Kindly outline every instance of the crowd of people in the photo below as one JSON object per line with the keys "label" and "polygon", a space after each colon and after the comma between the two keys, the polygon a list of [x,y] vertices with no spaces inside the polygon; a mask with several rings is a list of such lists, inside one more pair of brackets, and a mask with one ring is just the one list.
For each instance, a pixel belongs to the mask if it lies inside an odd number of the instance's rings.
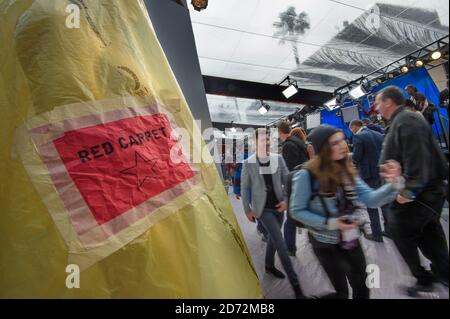
{"label": "crowd of people", "polygon": [[[349,285],[354,299],[370,299],[370,290],[366,285],[366,258],[360,243],[361,231],[367,239],[382,244],[384,236],[392,239],[416,280],[415,284],[404,291],[410,296],[417,297],[423,292],[432,292],[437,281],[448,287],[449,275],[449,251],[444,231],[440,219],[445,200],[444,182],[448,177],[448,163],[434,137],[429,121],[424,113],[430,106],[412,86],[406,88],[412,99],[408,102],[400,88],[392,86],[385,88],[376,95],[374,112],[382,117],[383,127],[378,116],[375,121],[354,119],[349,126],[353,136],[353,144],[349,146],[343,131],[333,126],[321,125],[311,131],[308,136],[302,128],[291,129],[289,122],[281,122],[278,126],[279,137],[283,144],[280,154],[269,152],[269,136],[265,129],[257,129],[255,136],[255,154],[249,154],[247,149],[245,160],[235,168],[235,194],[242,202],[245,213],[249,221],[258,223],[258,229],[267,243],[265,259],[266,272],[280,279],[287,277],[297,298],[306,298],[289,257],[297,254],[296,240],[297,228],[307,229],[307,237],[317,258],[336,292],[317,297],[324,298],[349,298]],[[421,263],[419,251],[431,262],[431,269],[427,270]],[[275,252],[279,257],[285,273],[275,267]],[[371,233],[364,226],[368,222],[363,213],[367,207]],[[379,210],[382,214],[384,223],[381,223]]]}

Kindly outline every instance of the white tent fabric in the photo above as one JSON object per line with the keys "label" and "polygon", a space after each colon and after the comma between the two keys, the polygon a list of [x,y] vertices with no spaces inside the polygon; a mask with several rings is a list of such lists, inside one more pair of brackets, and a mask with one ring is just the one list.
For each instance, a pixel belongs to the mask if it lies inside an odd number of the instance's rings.
{"label": "white tent fabric", "polygon": [[270,111],[264,115],[260,114],[258,110],[262,104],[259,100],[213,95],[208,94],[207,99],[210,111],[212,122],[232,123],[232,121],[237,124],[250,124],[263,126],[293,113],[297,109],[302,107],[302,105],[271,101],[263,101],[270,106]]}
{"label": "white tent fabric", "polygon": [[[288,0],[229,0],[225,1],[210,1],[207,9],[200,12],[190,10],[194,33],[202,71],[204,75],[272,84],[278,83],[288,75],[297,79],[301,88],[330,92],[350,81],[365,75],[447,35],[449,31],[449,5],[447,0],[431,0],[427,1],[411,0],[322,0],[310,1]],[[211,111],[214,122],[214,106]],[[271,121],[263,118],[262,122]]]}

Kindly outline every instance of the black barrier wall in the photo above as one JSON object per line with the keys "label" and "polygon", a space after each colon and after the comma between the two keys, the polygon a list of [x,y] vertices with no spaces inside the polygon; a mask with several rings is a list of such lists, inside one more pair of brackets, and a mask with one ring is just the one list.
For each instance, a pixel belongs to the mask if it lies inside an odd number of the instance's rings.
{"label": "black barrier wall", "polygon": [[203,82],[191,22],[186,0],[175,1],[161,0],[146,0],[145,3],[157,35],[167,58],[181,88],[193,115],[196,120],[201,120],[202,126],[201,130],[212,126]]}

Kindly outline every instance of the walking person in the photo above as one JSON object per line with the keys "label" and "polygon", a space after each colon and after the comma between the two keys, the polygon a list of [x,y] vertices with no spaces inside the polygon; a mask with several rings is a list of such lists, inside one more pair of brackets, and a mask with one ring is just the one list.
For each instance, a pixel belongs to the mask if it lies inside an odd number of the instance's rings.
{"label": "walking person", "polygon": [[[301,128],[296,128],[291,131],[289,123],[285,121],[278,123],[278,135],[283,143],[282,148],[282,155],[289,171],[291,171],[297,166],[302,164],[308,160],[308,154],[306,144],[306,135]],[[290,219],[286,219],[284,226],[284,236],[289,255],[295,257],[297,249],[296,244],[296,226]]]}
{"label": "walking person", "polygon": [[295,294],[296,298],[304,298],[297,275],[293,267],[287,251],[287,248],[281,232],[281,228],[284,218],[284,212],[287,208],[287,197],[285,186],[288,170],[282,157],[278,155],[269,152],[269,137],[264,130],[258,129],[255,134],[256,140],[256,153],[243,162],[243,166],[241,178],[241,197],[243,202],[244,210],[248,219],[252,222],[260,221],[270,237],[266,247],[265,266],[266,272],[280,279],[285,278],[285,275],[275,267],[275,252],[277,252],[284,269]]}
{"label": "walking person", "polygon": [[[361,120],[355,119],[350,122],[350,129],[353,134],[353,154],[352,158],[358,170],[359,175],[364,182],[372,188],[379,188],[381,184],[380,174],[378,165],[382,148],[384,137],[383,135],[366,127]],[[383,242],[383,236],[378,208],[367,208],[368,213],[370,220],[370,224],[372,232],[371,234],[365,234],[365,237],[369,240],[377,242]],[[385,223],[384,224],[385,232],[387,232],[387,211],[388,207],[383,206],[382,211]]]}
{"label": "walking person", "polygon": [[394,161],[385,164],[381,167],[382,175],[389,182],[377,190],[373,190],[363,182],[354,169],[348,155],[348,149],[344,133],[333,126],[321,125],[313,130],[310,134],[309,139],[313,145],[316,154],[314,158],[305,164],[305,168],[294,174],[292,181],[292,190],[290,200],[290,211],[291,217],[304,224],[308,230],[309,240],[312,246],[314,253],[328,276],[335,290],[333,294],[326,296],[328,298],[347,299],[349,295],[347,279],[351,286],[353,299],[366,299],[370,298],[370,292],[366,285],[366,260],[359,241],[359,234],[360,220],[354,213],[357,200],[369,207],[377,207],[394,199],[402,187],[401,178],[401,169],[398,163]]}
{"label": "walking person", "polygon": [[[422,116],[404,109],[405,100],[403,93],[398,87],[388,86],[378,93],[376,100],[380,114],[390,122],[380,160],[381,164],[395,158],[403,168],[402,174],[405,179],[405,188],[391,205],[388,222],[391,234],[400,253],[408,265],[411,272],[417,280],[415,285],[407,288],[407,293],[411,296],[416,297],[422,292],[430,292],[434,290],[433,282],[437,279],[448,286],[449,274],[449,251],[444,231],[440,222],[440,218],[445,199],[443,182],[448,176],[448,164],[434,138],[431,128]],[[427,271],[421,264],[419,253],[419,249],[425,257],[431,261],[431,272]]]}

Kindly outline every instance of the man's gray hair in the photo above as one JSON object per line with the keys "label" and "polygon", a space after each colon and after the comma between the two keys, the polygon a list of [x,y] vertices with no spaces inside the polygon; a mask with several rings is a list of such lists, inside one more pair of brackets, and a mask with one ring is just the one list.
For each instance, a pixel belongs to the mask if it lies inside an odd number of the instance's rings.
{"label": "man's gray hair", "polygon": [[386,101],[387,99],[391,99],[393,103],[399,106],[404,105],[406,100],[404,96],[403,92],[399,87],[395,86],[388,86],[380,91],[377,95],[382,99],[380,100]]}

